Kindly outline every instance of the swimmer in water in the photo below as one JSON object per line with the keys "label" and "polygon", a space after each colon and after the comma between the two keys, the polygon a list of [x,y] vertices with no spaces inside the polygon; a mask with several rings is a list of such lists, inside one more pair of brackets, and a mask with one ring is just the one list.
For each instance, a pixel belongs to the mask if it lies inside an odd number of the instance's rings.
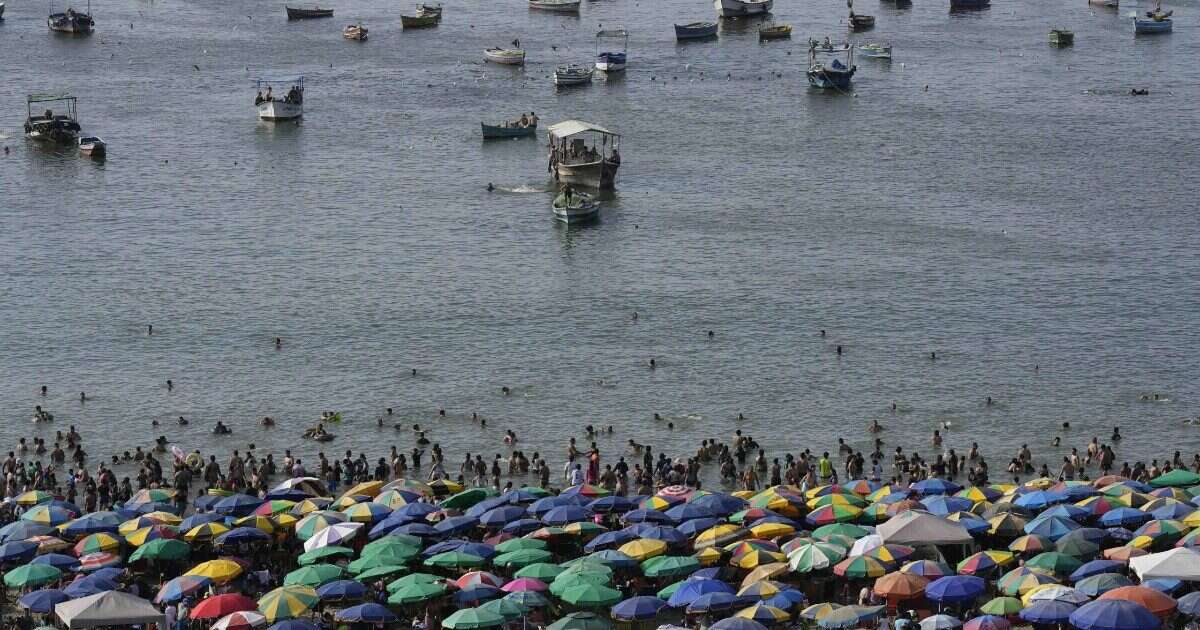
{"label": "swimmer in water", "polygon": [[644,447],[644,446],[636,442],[632,438],[628,442],[629,447],[636,453],[641,453]]}
{"label": "swimmer in water", "polygon": [[872,420],[872,421],[868,429],[869,432],[874,433],[880,432],[884,429],[877,420]]}
{"label": "swimmer in water", "polygon": [[652,370],[656,368],[656,363],[655,359],[651,358],[649,361],[649,366]]}
{"label": "swimmer in water", "polygon": [[282,341],[280,337],[276,337],[274,340],[274,345],[276,349],[280,349],[282,346]]}
{"label": "swimmer in water", "polygon": [[148,336],[152,335],[153,333],[153,325],[148,323],[147,328],[147,332]]}
{"label": "swimmer in water", "polygon": [[260,424],[265,427],[270,427],[275,426],[275,421],[270,417],[263,417]]}
{"label": "swimmer in water", "polygon": [[171,379],[167,379],[166,383],[168,391],[172,391],[173,389],[173,383]]}
{"label": "swimmer in water", "polygon": [[662,419],[662,418],[659,413],[655,412],[653,415],[654,420],[658,421]]}
{"label": "swimmer in water", "polygon": [[152,420],[152,426],[155,427],[159,426],[159,422],[155,419],[156,420]]}
{"label": "swimmer in water", "polygon": [[87,399],[85,392],[80,392],[80,397],[79,395],[80,401],[81,403],[85,402]]}
{"label": "swimmer in water", "polygon": [[507,396],[511,394],[511,389],[507,386],[502,386],[501,390],[503,395]]}
{"label": "swimmer in water", "polygon": [[48,390],[47,386],[43,385],[41,387],[41,395],[43,396],[47,396]]}
{"label": "swimmer in water", "polygon": [[418,369],[415,368],[411,369],[411,374],[412,376],[416,376],[417,374],[417,370]]}
{"label": "swimmer in water", "polygon": [[670,430],[674,430],[674,426],[673,422],[668,422],[667,428]]}
{"label": "swimmer in water", "polygon": [[511,430],[507,430],[504,439],[504,443],[509,445],[516,443],[517,439],[516,434]]}
{"label": "swimmer in water", "polygon": [[707,335],[710,339],[715,337],[715,333],[713,330],[709,330],[707,334]]}
{"label": "swimmer in water", "polygon": [[1119,431],[1119,427],[1114,427],[1110,440],[1116,442],[1121,440],[1122,438]]}
{"label": "swimmer in water", "polygon": [[930,354],[930,359],[932,360],[936,360],[936,352],[932,352],[932,350]]}
{"label": "swimmer in water", "polygon": [[639,316],[637,311],[634,311],[632,315],[632,319],[633,321],[637,321]]}
{"label": "swimmer in water", "polygon": [[177,422],[180,426],[186,426],[190,423],[183,416],[179,416]]}
{"label": "swimmer in water", "polygon": [[1055,436],[1052,441],[1052,447],[1056,447],[1060,446],[1061,442],[1061,437],[1057,436]]}
{"label": "swimmer in water", "polygon": [[843,354],[843,350],[842,345],[841,346],[840,344],[836,346],[836,353],[839,357]]}
{"label": "swimmer in water", "polygon": [[446,417],[446,413],[444,409],[439,409],[439,416],[442,417]]}
{"label": "swimmer in water", "polygon": [[992,406],[993,404],[993,400],[991,396],[987,396],[986,399],[985,405],[988,406]]}
{"label": "swimmer in water", "polygon": [[487,186],[487,191],[490,192],[494,191],[495,189],[494,185],[490,182],[489,182]]}

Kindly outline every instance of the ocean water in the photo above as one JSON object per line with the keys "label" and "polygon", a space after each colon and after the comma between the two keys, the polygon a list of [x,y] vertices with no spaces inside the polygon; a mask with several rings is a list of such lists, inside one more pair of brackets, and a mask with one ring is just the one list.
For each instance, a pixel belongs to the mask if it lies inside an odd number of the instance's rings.
{"label": "ocean water", "polygon": [[[76,425],[95,457],[149,445],[161,434],[184,449],[219,454],[245,447],[313,456],[318,446],[299,437],[324,409],[344,412],[328,452],[410,450],[418,422],[456,465],[465,452],[504,453],[503,431],[516,430],[520,449],[561,461],[570,436],[584,443],[584,426],[614,427],[597,441],[608,462],[632,439],[678,456],[739,430],[760,440],[772,457],[800,449],[833,450],[838,436],[865,450],[870,419],[884,423],[886,446],[928,451],[931,432],[945,423],[946,448],[979,443],[998,471],[1023,441],[1053,467],[1066,449],[1122,426],[1118,462],[1200,450],[1199,408],[1200,304],[1196,167],[1199,163],[1197,3],[1178,4],[1173,35],[1134,38],[1128,14],[1074,2],[995,1],[989,10],[951,15],[944,0],[916,0],[909,9],[870,0],[855,9],[878,17],[878,28],[849,40],[892,42],[894,62],[861,59],[852,94],[816,92],[805,83],[807,37],[845,36],[845,4],[779,1],[773,18],[795,25],[793,40],[759,44],[756,21],[724,23],[717,42],[677,44],[670,24],[713,19],[712,5],[698,0],[586,0],[578,17],[538,13],[518,1],[448,2],[439,28],[402,32],[397,14],[410,6],[373,0],[334,0],[335,19],[288,22],[279,2],[94,0],[97,33],[82,39],[48,33],[43,3],[13,0],[0,27],[0,143],[10,148],[0,161],[0,445]],[[544,139],[481,143],[478,122],[513,118],[534,110],[545,124],[578,117],[621,132],[623,166],[597,224],[567,229],[552,221]],[[110,142],[105,162],[30,145],[21,136],[24,94],[51,90],[77,94],[82,124]],[[591,61],[598,27],[630,29],[630,67],[623,77],[560,92],[549,81],[555,64]],[[255,76],[305,74],[305,117],[300,125],[258,123],[252,103]],[[483,64],[482,50],[519,37],[530,57],[524,70]],[[371,31],[368,43],[345,41],[339,29],[360,19]],[[1072,49],[1046,45],[1052,25],[1076,31]],[[36,403],[58,416],[53,426],[28,422]],[[1072,426],[1059,450],[1048,445],[1064,421]],[[217,419],[234,428],[232,437],[209,434]],[[375,421],[388,406],[395,412],[381,430]],[[280,423],[267,431],[256,424],[268,414]]]}

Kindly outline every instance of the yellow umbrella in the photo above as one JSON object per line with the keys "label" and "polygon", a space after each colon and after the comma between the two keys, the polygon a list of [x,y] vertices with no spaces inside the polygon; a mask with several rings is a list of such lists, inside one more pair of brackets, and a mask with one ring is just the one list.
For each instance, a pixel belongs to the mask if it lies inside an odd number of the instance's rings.
{"label": "yellow umbrella", "polygon": [[407,500],[398,490],[389,490],[374,497],[372,501],[386,506],[391,509],[395,510],[408,504]]}
{"label": "yellow umbrella", "polygon": [[235,525],[242,527],[253,527],[261,530],[267,533],[273,533],[276,527],[273,521],[269,517],[258,515],[251,515],[235,521]]}
{"label": "yellow umbrella", "polygon": [[183,537],[187,542],[206,542],[225,532],[229,531],[229,528],[219,523],[214,522],[199,525],[186,532]]}
{"label": "yellow umbrella", "polygon": [[155,511],[144,515],[144,518],[152,520],[160,524],[175,526],[181,525],[183,519],[174,514],[163,511]]}
{"label": "yellow umbrella", "polygon": [[730,493],[734,496],[742,499],[747,500],[754,496],[755,492],[743,490]]}
{"label": "yellow umbrella", "polygon": [[38,544],[37,554],[41,554],[55,552],[71,548],[71,544],[61,539],[52,536],[45,535],[41,536],[35,536],[26,540]]}
{"label": "yellow umbrella", "polygon": [[834,603],[821,603],[808,606],[801,613],[802,618],[811,620],[820,621],[842,606]]}
{"label": "yellow umbrella", "polygon": [[32,506],[53,500],[55,496],[48,492],[37,490],[28,491],[18,495],[15,500],[18,505],[27,506]]}
{"label": "yellow umbrella", "polygon": [[384,485],[382,481],[377,481],[373,480],[360,483],[345,491],[341,496],[351,496],[358,495],[372,497],[379,495]]}
{"label": "yellow umbrella", "polygon": [[698,560],[702,566],[712,566],[720,562],[724,554],[717,547],[710,547],[699,550],[693,556]]}
{"label": "yellow umbrella", "polygon": [[1038,593],[1050,589],[1064,588],[1061,584],[1055,583],[1047,583],[1038,585],[1028,590],[1021,598],[1022,602],[1025,606],[1029,606],[1033,601],[1032,597]]}
{"label": "yellow umbrella", "polygon": [[769,539],[792,534],[796,531],[794,527],[783,523],[765,523],[750,528],[750,533],[754,538],[765,539]]}
{"label": "yellow umbrella", "polygon": [[732,559],[730,564],[739,568],[749,570],[768,564],[782,562],[786,560],[786,556],[781,553],[762,550],[755,550],[740,555]]}
{"label": "yellow umbrella", "polygon": [[1046,477],[1040,477],[1042,478],[1034,479],[1024,483],[1024,487],[1035,490],[1044,490],[1053,486],[1058,482],[1056,480]]}
{"label": "yellow umbrella", "polygon": [[763,564],[752,570],[743,580],[742,587],[761,581],[773,578],[788,572],[790,569],[787,563],[782,563]]}
{"label": "yellow umbrella", "polygon": [[126,541],[134,546],[139,546],[158,538],[171,538],[177,535],[177,531],[173,527],[162,525],[154,525],[141,528],[131,533],[125,537]]}
{"label": "yellow umbrella", "polygon": [[204,562],[194,567],[184,574],[194,576],[207,577],[216,582],[221,583],[230,581],[240,575],[243,571],[241,566],[235,562],[229,560],[219,559]]}
{"label": "yellow umbrella", "polygon": [[359,503],[370,500],[366,495],[343,495],[331,504],[328,508],[329,510],[342,511]]}
{"label": "yellow umbrella", "polygon": [[292,529],[299,520],[296,516],[289,514],[277,514],[274,518],[277,527],[281,529]]}
{"label": "yellow umbrella", "polygon": [[1127,546],[1142,549],[1147,549],[1153,545],[1154,541],[1153,537],[1146,535],[1141,535],[1134,538],[1125,545]]}
{"label": "yellow umbrella", "polygon": [[1200,528],[1200,509],[1199,509],[1192,512],[1181,520],[1185,525],[1191,528]]}
{"label": "yellow umbrella", "polygon": [[733,524],[721,524],[702,532],[694,541],[693,546],[697,549],[724,544],[745,536],[749,532]]}
{"label": "yellow umbrella", "polygon": [[305,614],[320,600],[314,588],[308,586],[298,585],[290,585],[277,588],[271,591],[258,600],[258,609],[266,618],[269,624],[280,620],[294,618]]}
{"label": "yellow umbrella", "polygon": [[787,612],[779,608],[760,603],[735,613],[735,617],[750,619],[761,622],[770,623],[785,621],[789,619],[791,615]]}
{"label": "yellow umbrella", "polygon": [[289,513],[299,516],[304,516],[312,512],[325,509],[330,503],[330,499],[322,499],[318,500],[306,499],[293,506]]}
{"label": "yellow umbrella", "polygon": [[636,560],[641,561],[664,554],[668,548],[667,544],[663,541],[655,539],[638,539],[624,544],[617,550]]}

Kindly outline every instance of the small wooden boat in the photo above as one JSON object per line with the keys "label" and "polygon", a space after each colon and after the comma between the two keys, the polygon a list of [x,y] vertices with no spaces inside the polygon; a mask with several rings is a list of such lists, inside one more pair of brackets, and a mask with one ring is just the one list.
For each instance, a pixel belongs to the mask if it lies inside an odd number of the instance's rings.
{"label": "small wooden boat", "polygon": [[773,7],[773,0],[714,0],[714,7],[719,17],[736,17],[769,14]]}
{"label": "small wooden boat", "polygon": [[556,219],[565,223],[569,224],[582,222],[596,218],[598,215],[600,204],[591,194],[572,190],[571,186],[566,186],[563,191],[553,200],[552,209]]}
{"label": "small wooden boat", "polygon": [[[256,81],[256,90],[255,105],[260,119],[267,121],[283,121],[297,119],[303,116],[304,86],[304,79],[302,75],[293,77],[261,78]],[[279,86],[283,96],[279,97],[273,93],[275,86]]]}
{"label": "small wooden boat", "polygon": [[575,13],[579,12],[581,2],[578,0],[528,0],[528,4],[531,9],[535,9],[552,12],[571,13]]}
{"label": "small wooden boat", "polygon": [[349,25],[344,28],[343,33],[344,38],[357,41],[366,41],[368,37],[368,29],[359,25]]}
{"label": "small wooden boat", "polygon": [[874,28],[875,24],[875,17],[870,15],[862,15],[851,12],[848,18],[850,29],[854,31],[862,31]]}
{"label": "small wooden boat", "polygon": [[859,54],[863,57],[881,59],[892,59],[892,48],[891,44],[866,43],[858,45]]}
{"label": "small wooden boat", "polygon": [[705,39],[717,36],[718,28],[718,24],[714,22],[696,22],[684,25],[675,24],[674,27],[677,40],[684,40]]}
{"label": "small wooden boat", "polygon": [[[27,118],[24,124],[24,130],[26,137],[32,140],[56,144],[76,144],[81,128],[77,116],[77,98],[66,95],[30,95],[27,99]],[[35,105],[47,108],[36,114],[32,111]],[[66,112],[56,114],[52,108],[56,106],[62,107]]]}
{"label": "small wooden boat", "polygon": [[591,83],[594,71],[594,68],[575,64],[571,64],[564,66],[558,66],[555,70],[553,78],[555,85],[560,86],[567,86],[587,84]]}
{"label": "small wooden boat", "polygon": [[[823,89],[833,89],[844,92],[850,89],[853,75],[856,71],[856,67],[853,63],[853,48],[848,44],[833,44],[827,38],[823,44],[810,39],[809,58],[809,67],[807,71],[807,77],[811,86]],[[833,56],[832,62],[826,63],[822,56]],[[844,52],[844,61],[837,57]]]}
{"label": "small wooden boat", "polygon": [[78,141],[79,150],[81,154],[97,157],[101,157],[106,155],[106,144],[99,136],[89,136],[85,137],[80,137]]}
{"label": "small wooden boat", "polygon": [[1133,18],[1135,34],[1156,34],[1171,33],[1173,25],[1171,17],[1174,11],[1163,11],[1159,1],[1154,9],[1145,13],[1145,20],[1136,16]]}
{"label": "small wooden boat", "polygon": [[401,15],[401,19],[402,27],[406,29],[415,28],[427,28],[437,26],[440,22],[441,18],[441,14],[431,14],[429,15],[421,15],[413,16]]}
{"label": "small wooden boat", "polygon": [[443,8],[441,4],[433,5],[418,4],[416,8],[418,16],[426,16],[435,15],[440,18],[442,15]]}
{"label": "small wooden boat", "polygon": [[481,123],[482,133],[484,139],[495,139],[525,137],[536,137],[536,132],[537,128],[536,124],[525,126],[516,126],[509,123],[498,126],[489,125],[485,123]]}
{"label": "small wooden boat", "polygon": [[285,5],[285,9],[287,14],[288,19],[307,19],[333,17],[334,9],[323,9],[315,6],[310,9],[289,7]]}
{"label": "small wooden boat", "polygon": [[521,49],[506,49],[498,48],[490,48],[485,50],[485,60],[494,63],[506,65],[523,65],[525,61],[525,51]]}
{"label": "small wooden boat", "polygon": [[[597,58],[595,65],[597,70],[608,73],[619,72],[626,69],[628,58],[628,32],[624,29],[610,29],[597,32]],[[604,42],[619,40],[623,43],[620,51],[615,50],[616,46],[609,46]]]}
{"label": "small wooden boat", "polygon": [[990,7],[990,0],[950,0],[950,11],[967,11],[983,9]]}
{"label": "small wooden boat", "polygon": [[1051,45],[1058,46],[1072,46],[1074,39],[1074,32],[1064,29],[1053,28],[1049,34],[1049,41]]}
{"label": "small wooden boat", "polygon": [[94,29],[95,24],[93,19],[89,13],[80,13],[68,8],[66,12],[52,14],[48,16],[47,21],[48,28],[52,31],[73,34],[90,34]]}
{"label": "small wooden boat", "polygon": [[5,8],[5,3],[1,2],[0,3],[0,21],[1,19],[2,21]]}
{"label": "small wooden boat", "polygon": [[793,26],[786,24],[780,25],[764,25],[759,30],[759,37],[760,41],[783,39],[790,38]]}

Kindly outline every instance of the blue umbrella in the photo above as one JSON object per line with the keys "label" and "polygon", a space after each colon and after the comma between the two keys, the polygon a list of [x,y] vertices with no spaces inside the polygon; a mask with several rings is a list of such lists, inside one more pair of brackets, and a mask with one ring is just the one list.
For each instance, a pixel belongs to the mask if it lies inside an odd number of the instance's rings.
{"label": "blue umbrella", "polygon": [[283,488],[281,489],[274,489],[267,493],[266,500],[287,500],[297,502],[303,501],[304,499],[311,498],[313,495],[295,488]]}
{"label": "blue umbrella", "polygon": [[392,516],[407,516],[422,519],[430,514],[440,511],[440,508],[430,503],[410,503],[393,511]]}
{"label": "blue umbrella", "polygon": [[[181,510],[178,506],[172,503],[162,502],[149,502],[138,505],[134,508],[125,508],[115,511],[122,520],[127,520],[133,516],[127,516],[128,512],[134,515],[141,515],[148,514],[152,512],[162,511],[178,515]],[[260,500],[254,499],[260,503]]]}
{"label": "blue umbrella", "polygon": [[1070,519],[1078,522],[1086,519],[1090,516],[1090,512],[1085,509],[1069,503],[1064,503],[1052,507],[1039,513],[1039,517],[1047,517],[1052,516]]}
{"label": "blue umbrella", "polygon": [[0,528],[0,543],[10,542],[23,541],[34,536],[47,535],[56,529],[48,524],[40,523],[36,523],[19,520]]}
{"label": "blue umbrella", "polygon": [[513,534],[518,536],[530,533],[543,527],[543,523],[535,519],[524,518],[507,524],[502,529],[503,532]]}
{"label": "blue umbrella", "polygon": [[579,506],[575,499],[569,496],[556,495],[539,499],[529,506],[528,511],[533,516],[540,517],[556,507],[569,506]]}
{"label": "blue umbrella", "polygon": [[243,494],[235,494],[222,498],[213,505],[213,510],[219,514],[242,517],[251,514],[257,507],[263,503],[262,499]]}
{"label": "blue umbrella", "polygon": [[550,509],[541,516],[541,520],[548,525],[553,526],[585,521],[592,519],[594,515],[589,509],[576,505],[563,505]]}
{"label": "blue umbrella", "polygon": [[735,594],[733,587],[722,581],[710,579],[700,579],[698,580],[687,580],[673,593],[668,601],[669,605],[674,608],[680,608],[685,607],[702,596],[713,593],[720,593]]}
{"label": "blue umbrella", "polygon": [[[772,514],[753,520],[744,526],[752,528],[757,525],[774,523],[787,525],[793,527],[798,530],[802,528],[802,524],[797,521],[778,514],[770,513]],[[707,521],[710,519],[695,519],[701,521]]]}
{"label": "blue umbrella", "polygon": [[0,544],[0,562],[12,564],[26,561],[34,556],[39,546],[37,543],[23,540],[10,542]]}
{"label": "blue umbrella", "polygon": [[692,600],[686,607],[686,612],[690,614],[699,613],[709,613],[714,611],[727,610],[732,608],[736,605],[741,604],[744,600],[733,593],[716,591],[703,594]]}
{"label": "blue umbrella", "polygon": [[972,506],[974,502],[966,498],[949,495],[939,495],[926,496],[920,501],[930,513],[940,516],[945,516],[955,512],[968,511]]}
{"label": "blue umbrella", "polygon": [[1033,534],[1043,536],[1053,541],[1056,541],[1071,532],[1080,528],[1080,525],[1075,521],[1059,516],[1039,516],[1039,517],[1027,523],[1024,530],[1026,534]]}
{"label": "blue umbrella", "polygon": [[490,510],[507,505],[508,501],[501,496],[487,498],[473,505],[464,512],[464,515],[478,518]]}
{"label": "blue umbrella", "polygon": [[588,503],[586,507],[596,513],[608,514],[617,513],[623,513],[628,511],[634,507],[635,503],[628,498],[616,495],[599,498]]}
{"label": "blue umbrella", "polygon": [[990,530],[991,526],[988,522],[969,512],[957,512],[957,522],[972,536],[985,533]]}
{"label": "blue umbrella", "polygon": [[897,490],[879,498],[878,502],[887,505],[893,504],[907,499],[912,496],[912,492],[906,489]]}
{"label": "blue umbrella", "polygon": [[[212,584],[212,579],[201,576],[181,576],[168,581],[160,590],[155,599],[155,603],[163,603],[176,602],[191,594],[202,590]],[[90,578],[96,579],[95,572]]]}
{"label": "blue umbrella", "polygon": [[1074,571],[1068,578],[1073,582],[1078,582],[1088,577],[1106,573],[1119,573],[1125,570],[1125,564],[1110,560],[1100,559],[1087,562]]}
{"label": "blue umbrella", "polygon": [[106,567],[92,571],[91,575],[94,579],[111,581],[115,582],[123,573],[123,569],[116,567]]}
{"label": "blue umbrella", "polygon": [[122,519],[114,512],[98,512],[83,516],[62,526],[61,531],[69,536],[80,537],[96,533],[117,533]]}
{"label": "blue umbrella", "polygon": [[746,500],[726,494],[718,493],[713,493],[694,499],[691,503],[698,506],[709,508],[715,516],[726,517],[747,508],[749,504]]}
{"label": "blue umbrella", "polygon": [[1183,503],[1174,503],[1172,504],[1163,506],[1150,512],[1154,519],[1161,520],[1182,520],[1196,510],[1195,506]]}
{"label": "blue umbrella", "polygon": [[1181,596],[1177,601],[1178,611],[1183,614],[1194,617],[1200,616],[1200,591],[1196,591]]}
{"label": "blue umbrella", "polygon": [[1076,609],[1076,605],[1065,602],[1050,600],[1037,600],[1019,612],[1020,619],[1037,624],[1057,624],[1066,623]]}
{"label": "blue umbrella", "polygon": [[74,572],[80,565],[78,558],[69,555],[57,553],[48,553],[37,557],[30,561],[30,564],[48,564],[66,572]]}
{"label": "blue umbrella", "polygon": [[380,624],[396,622],[398,617],[387,608],[377,603],[366,603],[344,609],[335,613],[335,621],[355,623],[376,623]]}
{"label": "blue umbrella", "polygon": [[1151,514],[1132,508],[1123,507],[1110,510],[1102,515],[1099,520],[1100,524],[1105,527],[1119,527],[1138,526],[1154,518]]}
{"label": "blue umbrella", "polygon": [[218,495],[208,495],[206,494],[196,498],[193,502],[193,506],[197,512],[211,512],[216,503],[225,497]]}
{"label": "blue umbrella", "polygon": [[737,617],[730,617],[718,621],[709,626],[709,630],[766,630],[765,626],[759,622],[754,620]]}
{"label": "blue umbrella", "polygon": [[536,608],[549,605],[549,601],[542,594],[535,591],[523,591],[506,594],[502,599],[512,601],[526,608]]}
{"label": "blue umbrella", "polygon": [[318,626],[312,621],[297,619],[291,619],[276,623],[268,628],[268,630],[318,630]]}
{"label": "blue umbrella", "polygon": [[34,613],[41,613],[43,614],[53,612],[55,604],[70,600],[72,598],[61,590],[55,589],[44,589],[28,593],[20,598],[18,602],[20,607],[28,610]]}
{"label": "blue umbrella", "polygon": [[709,529],[724,522],[720,519],[713,517],[709,518],[701,518],[688,520],[675,527],[678,531],[688,538],[692,538]]}
{"label": "blue umbrella", "polygon": [[653,619],[658,616],[663,609],[667,607],[667,602],[656,597],[646,596],[639,596],[627,599],[613,606],[610,611],[613,618],[622,621],[637,621]]}
{"label": "blue umbrella", "polygon": [[1147,609],[1139,604],[1126,600],[1111,599],[1094,601],[1083,605],[1069,615],[1069,623],[1081,630],[1155,630],[1161,627],[1160,620]]}
{"label": "blue umbrella", "polygon": [[506,595],[501,589],[491,586],[480,584],[467,589],[460,590],[454,593],[454,602],[460,606],[476,606],[480,603]]}
{"label": "blue umbrella", "polygon": [[957,603],[972,601],[985,591],[986,583],[982,578],[974,576],[959,576],[955,575],[938,578],[926,586],[925,593],[926,597],[932,601]]}
{"label": "blue umbrella", "polygon": [[722,568],[720,567],[710,567],[698,569],[687,577],[688,580],[697,579],[720,579]]}
{"label": "blue umbrella", "polygon": [[497,506],[479,515],[479,523],[486,527],[501,527],[511,522],[516,521],[524,517],[527,513],[526,509],[522,507],[513,505]]}
{"label": "blue umbrella", "polygon": [[239,527],[223,533],[214,538],[213,542],[218,545],[236,544],[260,541],[271,541],[271,536],[262,530],[254,527]]}
{"label": "blue umbrella", "polygon": [[702,518],[710,518],[716,516],[712,508],[704,504],[694,503],[684,503],[669,508],[666,512],[667,516],[676,521],[683,521]]}
{"label": "blue umbrella", "polygon": [[629,523],[648,523],[671,524],[677,520],[666,513],[651,509],[635,509],[626,513],[621,517],[624,522]]}
{"label": "blue umbrella", "polygon": [[643,523],[624,528],[628,531],[641,538],[649,538],[663,541],[670,545],[681,544],[687,541],[687,537],[672,527],[654,525],[647,523]]}
{"label": "blue umbrella", "polygon": [[395,533],[406,534],[423,538],[439,538],[442,534],[432,526],[426,523],[410,523],[398,527],[387,533]]}
{"label": "blue umbrella", "polygon": [[1136,537],[1131,531],[1122,527],[1114,527],[1103,530],[1107,539],[1120,543],[1125,543],[1130,541]]}
{"label": "blue umbrella", "polygon": [[1133,585],[1133,581],[1126,576],[1115,573],[1104,573],[1090,576],[1076,582],[1075,585],[1076,590],[1090,597],[1097,597],[1111,590],[1122,587]]}
{"label": "blue umbrella", "polygon": [[401,515],[394,511],[392,514],[372,526],[368,533],[368,537],[373,540],[387,535],[402,526],[417,522],[424,522],[424,517]]}
{"label": "blue umbrella", "polygon": [[74,599],[91,595],[106,591],[117,589],[117,584],[113,581],[104,577],[93,574],[77,580],[64,588],[63,592]]}
{"label": "blue umbrella", "polygon": [[431,545],[422,551],[421,556],[424,560],[438,554],[446,552],[457,551],[470,542],[462,539],[450,539]]}
{"label": "blue umbrella", "polygon": [[1157,578],[1143,581],[1141,585],[1158,591],[1167,595],[1172,595],[1182,589],[1184,585],[1183,581],[1173,578]]}
{"label": "blue umbrella", "polygon": [[479,523],[478,519],[474,517],[465,515],[446,518],[435,525],[433,528],[444,535],[452,535],[469,531],[477,527]]}
{"label": "blue umbrella", "polygon": [[606,549],[594,553],[588,556],[590,558],[596,558],[602,563],[614,568],[623,569],[628,569],[637,568],[641,563],[626,554],[614,549]]}
{"label": "blue umbrella", "polygon": [[1067,496],[1069,501],[1076,502],[1093,496],[1097,496],[1101,494],[1099,490],[1093,487],[1089,484],[1083,484],[1081,485],[1073,485],[1067,487],[1061,492]]}
{"label": "blue umbrella", "polygon": [[317,594],[322,600],[329,601],[356,600],[361,599],[366,595],[367,589],[365,585],[355,580],[339,580],[327,583],[317,588]]}
{"label": "blue umbrella", "polygon": [[599,534],[584,546],[584,550],[589,552],[609,548],[615,548],[639,537],[631,532],[623,530],[614,530]]}
{"label": "blue umbrella", "polygon": [[961,490],[962,486],[946,480],[935,478],[920,481],[912,485],[911,488],[923,496],[952,494]]}
{"label": "blue umbrella", "polygon": [[786,589],[762,602],[768,606],[772,606],[787,611],[804,604],[808,601],[803,593],[794,589]]}
{"label": "blue umbrella", "polygon": [[1034,491],[1022,495],[1012,502],[1013,504],[1020,507],[1033,510],[1041,510],[1057,504],[1066,502],[1068,498],[1065,494],[1051,491]]}
{"label": "blue umbrella", "polygon": [[183,519],[179,526],[179,532],[187,532],[201,525],[216,522],[223,521],[222,516],[214,513],[198,513]]}

